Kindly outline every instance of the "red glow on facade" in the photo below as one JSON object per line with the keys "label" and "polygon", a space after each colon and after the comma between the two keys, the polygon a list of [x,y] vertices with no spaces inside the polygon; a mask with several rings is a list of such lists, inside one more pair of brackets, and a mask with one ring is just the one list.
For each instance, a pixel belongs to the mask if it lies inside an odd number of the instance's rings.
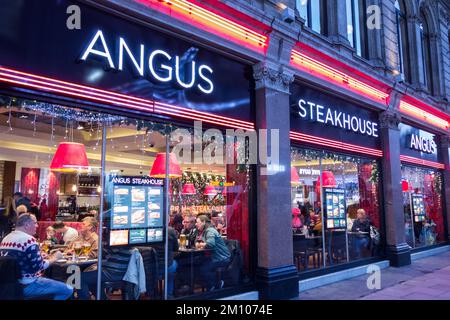
{"label": "red glow on facade", "polygon": [[[221,14],[215,12],[203,4],[185,0],[134,0],[150,7],[155,10],[162,12],[182,21],[222,37],[230,40],[250,49],[264,53],[267,46],[268,38],[261,32],[256,31]],[[263,30],[269,28],[264,26]],[[244,20],[251,20],[248,17]],[[261,27],[261,22],[257,25]]]}
{"label": "red glow on facade", "polygon": [[447,119],[443,117],[438,116],[429,112],[423,108],[412,104],[402,100],[399,107],[401,112],[402,112],[415,118],[442,129],[447,130],[449,129],[449,123]]}
{"label": "red glow on facade", "polygon": [[232,128],[248,130],[254,130],[254,124],[251,122],[244,121],[203,112],[177,106],[131,96],[72,83],[5,68],[0,67],[0,82],[4,82],[19,86],[26,87],[43,91],[61,94],[68,96],[80,98],[87,100],[118,106],[139,111],[168,115],[184,119],[202,121],[208,123],[220,125],[228,128]]}
{"label": "red glow on facade", "polygon": [[444,169],[445,167],[445,165],[444,164],[431,161],[425,160],[418,158],[407,156],[401,155],[399,159],[403,162],[421,165],[438,169]]}
{"label": "red glow on facade", "polygon": [[290,134],[290,139],[293,140],[321,146],[330,147],[343,151],[347,152],[349,151],[378,157],[382,157],[383,153],[381,150],[374,149],[360,146],[328,139],[318,137],[291,131]]}
{"label": "red glow on facade", "polygon": [[301,52],[297,50],[292,50],[291,59],[291,63],[297,68],[312,74],[328,81],[332,81],[342,87],[367,97],[375,101],[387,104],[389,99],[389,94],[349,75],[321,61],[314,57],[314,58],[309,54]]}

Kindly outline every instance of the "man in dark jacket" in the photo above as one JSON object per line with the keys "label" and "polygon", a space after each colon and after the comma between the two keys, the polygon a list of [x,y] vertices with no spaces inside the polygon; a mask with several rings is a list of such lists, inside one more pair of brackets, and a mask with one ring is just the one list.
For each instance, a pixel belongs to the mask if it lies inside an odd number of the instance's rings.
{"label": "man in dark jacket", "polygon": [[365,209],[357,209],[357,219],[353,223],[352,228],[352,232],[354,232],[354,244],[355,254],[357,258],[361,257],[361,249],[368,248],[370,241],[370,221],[366,216]]}
{"label": "man in dark jacket", "polygon": [[16,208],[21,205],[25,205],[27,208],[28,212],[30,212],[31,206],[31,201],[26,196],[25,198],[21,192],[17,192],[13,195],[15,202]]}

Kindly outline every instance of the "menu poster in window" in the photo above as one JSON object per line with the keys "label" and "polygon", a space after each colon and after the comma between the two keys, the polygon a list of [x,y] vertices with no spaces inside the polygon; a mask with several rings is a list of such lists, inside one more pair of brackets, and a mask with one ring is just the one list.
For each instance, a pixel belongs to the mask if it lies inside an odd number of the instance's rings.
{"label": "menu poster in window", "polygon": [[153,228],[149,228],[148,230],[147,237],[147,242],[151,243],[152,242],[159,242],[163,241],[163,230],[162,228],[158,228],[154,229]]}
{"label": "menu poster in window", "polygon": [[146,228],[150,226],[159,227],[163,226],[162,212],[163,206],[163,180],[143,177],[115,176],[111,176],[109,181],[113,184],[112,202],[112,206],[111,229]]}
{"label": "menu poster in window", "polygon": [[112,211],[111,228],[114,229],[121,229],[129,227],[129,221],[131,202],[130,195],[131,191],[129,187],[125,186],[114,186],[113,191]]}
{"label": "menu poster in window", "polygon": [[414,218],[414,222],[420,222],[425,220],[426,216],[424,204],[424,199],[422,194],[411,194],[411,206],[413,213]]}
{"label": "menu poster in window", "polygon": [[162,227],[163,225],[162,213],[163,205],[163,194],[161,188],[153,188],[149,187],[148,190],[148,203],[147,201],[148,209],[148,227]]}
{"label": "menu poster in window", "polygon": [[141,244],[146,243],[147,235],[146,233],[147,229],[132,229],[134,230],[130,230],[130,234],[129,243],[132,244]]}
{"label": "menu poster in window", "polygon": [[346,228],[346,214],[345,193],[345,189],[333,188],[324,188],[325,202],[325,207],[324,207],[326,222],[326,229],[339,229]]}

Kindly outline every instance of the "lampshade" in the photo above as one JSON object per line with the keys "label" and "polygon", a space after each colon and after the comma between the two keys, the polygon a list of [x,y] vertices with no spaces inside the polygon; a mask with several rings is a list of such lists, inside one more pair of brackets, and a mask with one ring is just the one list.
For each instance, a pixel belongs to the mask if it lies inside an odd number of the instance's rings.
{"label": "lampshade", "polygon": [[[322,175],[323,187],[336,187],[337,185],[333,172],[329,171],[322,171]],[[320,186],[320,176],[319,176],[317,181],[317,185]]]}
{"label": "lampshade", "polygon": [[409,190],[409,185],[408,181],[404,180],[402,180],[402,191],[404,192],[408,192]]}
{"label": "lampshade", "polygon": [[89,165],[84,145],[80,143],[68,142],[63,142],[59,144],[59,145],[53,157],[50,167],[51,171],[66,172],[71,172],[85,170],[89,170]]}
{"label": "lampshade", "polygon": [[186,183],[183,187],[182,192],[183,195],[192,195],[196,194],[196,190],[195,189],[194,184],[190,183]]}
{"label": "lampshade", "polygon": [[209,196],[215,196],[217,193],[217,191],[214,186],[208,185],[205,189],[203,194]]}
{"label": "lampshade", "polygon": [[[165,178],[166,174],[166,153],[162,152],[163,153],[158,153],[151,169],[150,176],[157,178]],[[169,155],[169,171],[168,178],[178,178],[182,176],[182,172],[178,162],[175,154],[171,153]]]}
{"label": "lampshade", "polygon": [[298,173],[297,174],[297,169],[295,167],[291,167],[291,184],[298,184],[300,179]]}

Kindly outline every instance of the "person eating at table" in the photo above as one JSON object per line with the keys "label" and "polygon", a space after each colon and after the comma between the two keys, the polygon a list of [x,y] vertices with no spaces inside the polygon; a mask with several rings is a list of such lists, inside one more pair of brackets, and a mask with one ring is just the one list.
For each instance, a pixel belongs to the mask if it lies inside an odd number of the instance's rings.
{"label": "person eating at table", "polygon": [[74,244],[81,241],[82,246],[89,246],[90,248],[88,256],[89,259],[96,259],[98,256],[98,236],[96,232],[98,224],[96,219],[92,217],[85,217],[82,221],[82,227],[81,225],[80,235],[71,242],[68,247],[68,251],[71,252],[74,250]]}
{"label": "person eating at table", "polygon": [[25,213],[17,218],[15,230],[6,236],[2,241],[0,245],[0,256],[12,256],[16,258],[18,267],[21,275],[19,281],[23,286],[23,294],[25,299],[30,299],[50,296],[55,300],[65,300],[71,297],[73,292],[73,288],[62,282],[42,277],[42,273],[51,264],[61,257],[61,253],[53,255],[46,260],[42,255],[36,240],[33,236],[36,232],[38,224],[36,218],[33,214]]}
{"label": "person eating at table", "polygon": [[216,229],[211,225],[211,221],[209,217],[205,215],[198,215],[196,222],[196,227],[198,231],[196,246],[197,249],[208,249],[212,251],[209,257],[205,256],[201,265],[200,266],[200,273],[203,278],[205,286],[208,290],[221,289],[225,283],[221,280],[215,284],[216,270],[221,267],[226,267],[230,261],[231,255],[224,241]]}
{"label": "person eating at table", "polygon": [[62,234],[62,238],[64,242],[64,245],[68,245],[73,241],[79,236],[77,230],[71,227],[65,225],[65,223],[61,221],[59,221],[54,224],[53,223],[53,227],[57,233],[61,233]]}

